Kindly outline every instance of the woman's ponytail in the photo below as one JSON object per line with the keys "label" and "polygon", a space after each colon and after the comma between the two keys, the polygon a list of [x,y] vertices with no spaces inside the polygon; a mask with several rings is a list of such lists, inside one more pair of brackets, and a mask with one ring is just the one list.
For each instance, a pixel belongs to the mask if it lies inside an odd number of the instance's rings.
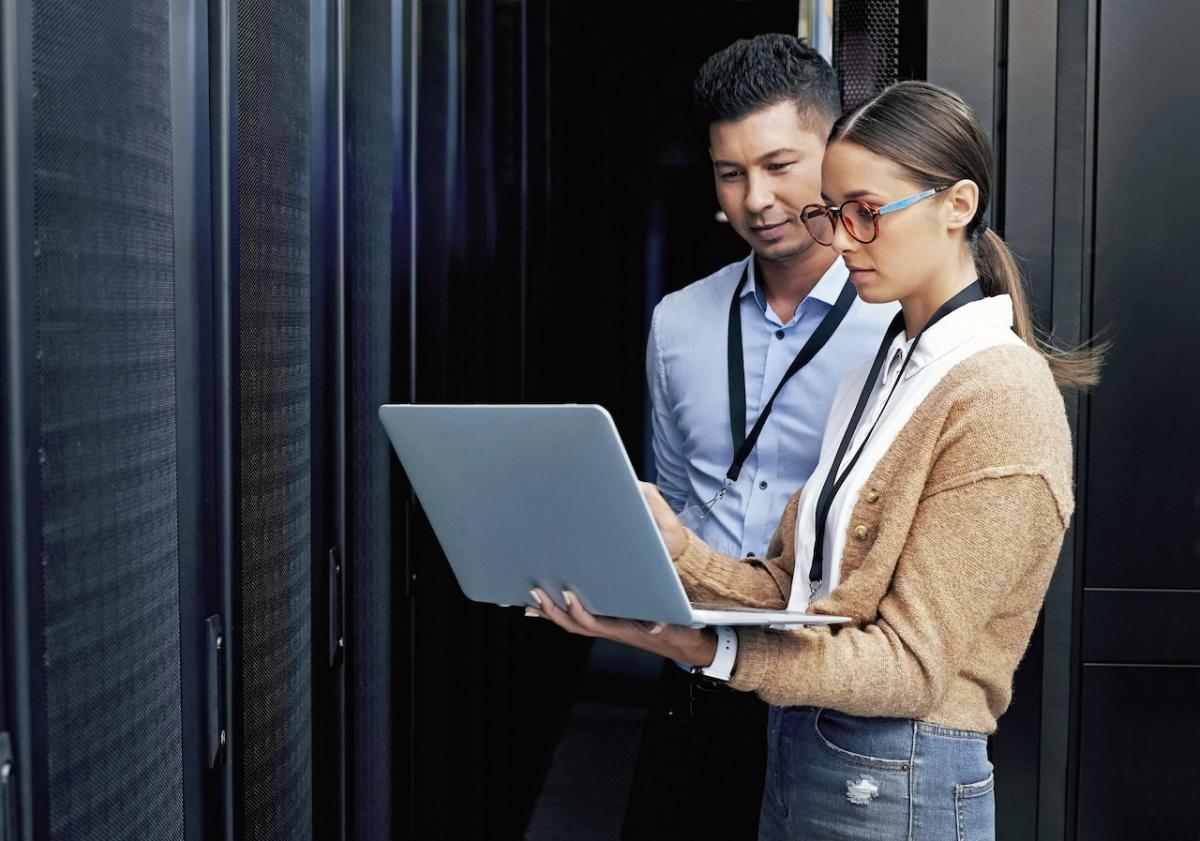
{"label": "woman's ponytail", "polygon": [[1060,349],[1036,333],[1022,277],[1012,252],[1000,236],[990,229],[982,227],[979,232],[970,236],[975,264],[987,296],[1006,294],[1011,298],[1013,307],[1014,330],[1021,339],[1046,358],[1057,385],[1063,389],[1087,390],[1098,384],[1102,362],[1103,348],[1086,348]]}

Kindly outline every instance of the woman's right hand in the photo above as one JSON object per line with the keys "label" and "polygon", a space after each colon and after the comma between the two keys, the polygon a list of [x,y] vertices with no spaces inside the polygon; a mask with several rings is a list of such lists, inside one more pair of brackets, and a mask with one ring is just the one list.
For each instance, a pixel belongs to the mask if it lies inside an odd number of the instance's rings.
{"label": "woman's right hand", "polygon": [[648,504],[654,520],[662,535],[672,560],[678,558],[683,552],[687,544],[687,537],[685,528],[675,513],[663,497],[655,485],[647,482],[639,482],[643,494]]}

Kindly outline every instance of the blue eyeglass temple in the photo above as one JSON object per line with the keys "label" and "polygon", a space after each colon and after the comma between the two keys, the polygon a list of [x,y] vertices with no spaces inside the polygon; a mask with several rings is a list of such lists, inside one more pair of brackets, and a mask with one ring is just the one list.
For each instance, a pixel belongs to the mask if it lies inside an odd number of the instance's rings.
{"label": "blue eyeglass temple", "polygon": [[883,215],[887,213],[904,209],[934,194],[943,188],[939,187],[929,189],[922,192],[893,202],[880,207],[876,211],[877,215]]}

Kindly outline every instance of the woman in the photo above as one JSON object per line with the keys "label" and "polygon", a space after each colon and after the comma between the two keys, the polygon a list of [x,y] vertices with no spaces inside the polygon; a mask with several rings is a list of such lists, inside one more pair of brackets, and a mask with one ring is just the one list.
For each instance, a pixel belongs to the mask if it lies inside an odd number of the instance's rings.
{"label": "woman", "polygon": [[819,464],[805,488],[791,499],[767,560],[744,562],[715,553],[684,528],[650,485],[646,496],[681,577],[692,599],[850,616],[850,624],[832,629],[712,631],[590,617],[568,594],[566,611],[537,590],[531,615],[543,616],[576,633],[605,636],[705,668],[718,656],[733,659],[731,687],[756,692],[770,703],[769,756],[759,839],[993,839],[993,780],[985,742],[1010,700],[1013,674],[1030,637],[1073,509],[1071,444],[1060,387],[1090,387],[1097,379],[1098,355],[1056,351],[1036,339],[1013,255],[983,221],[993,183],[989,138],[962,99],[931,84],[900,83],[839,120],[832,130],[822,169],[824,205],[806,206],[800,218],[814,238],[842,253],[859,296],[869,302],[899,301],[902,308],[873,362],[848,376],[834,399]]}

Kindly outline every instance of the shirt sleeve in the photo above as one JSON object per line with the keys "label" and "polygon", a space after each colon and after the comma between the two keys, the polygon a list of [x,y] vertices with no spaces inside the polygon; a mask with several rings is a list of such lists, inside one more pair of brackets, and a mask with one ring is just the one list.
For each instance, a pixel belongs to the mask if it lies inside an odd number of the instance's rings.
{"label": "shirt sleeve", "polygon": [[701,668],[700,671],[707,676],[724,681],[728,681],[732,674],[736,662],[738,643],[738,637],[732,628],[724,626],[718,626],[714,629],[717,633],[717,650],[713,661],[709,666]]}
{"label": "shirt sleeve", "polygon": [[676,425],[672,415],[660,345],[661,303],[654,311],[647,345],[646,364],[646,374],[651,402],[652,443],[656,470],[656,484],[672,509],[678,513],[686,506],[688,497],[687,467],[682,445],[683,437]]}
{"label": "shirt sleeve", "polygon": [[717,633],[717,650],[712,663],[705,667],[694,669],[692,665],[678,660],[674,660],[675,665],[684,670],[690,672],[697,671],[712,678],[728,682],[732,674],[736,661],[738,641],[736,632],[732,628],[724,626],[714,626],[713,630]]}

